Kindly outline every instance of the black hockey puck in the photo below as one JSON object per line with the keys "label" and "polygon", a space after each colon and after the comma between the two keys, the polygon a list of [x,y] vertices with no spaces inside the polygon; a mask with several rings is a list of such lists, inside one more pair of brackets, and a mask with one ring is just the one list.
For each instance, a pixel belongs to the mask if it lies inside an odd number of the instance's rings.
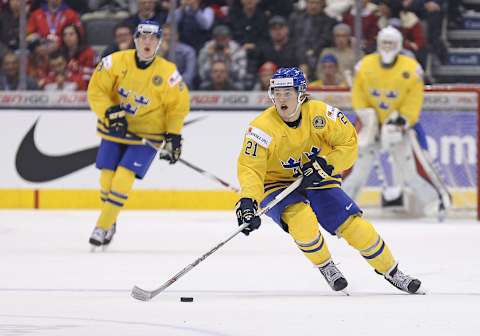
{"label": "black hockey puck", "polygon": [[193,297],[181,297],[180,300],[182,302],[193,302]]}

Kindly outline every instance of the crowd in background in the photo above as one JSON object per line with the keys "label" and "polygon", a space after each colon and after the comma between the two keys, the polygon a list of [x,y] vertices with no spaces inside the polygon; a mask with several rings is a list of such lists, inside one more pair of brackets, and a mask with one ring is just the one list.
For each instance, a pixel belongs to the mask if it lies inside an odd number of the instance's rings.
{"label": "crowd in background", "polygon": [[[404,36],[404,52],[414,57],[424,66],[430,53],[438,63],[444,62],[448,52],[441,36],[445,14],[453,27],[459,20],[458,1],[432,0],[363,0],[361,12],[362,41],[354,40],[355,0],[179,0],[173,15],[169,15],[170,0],[49,0],[43,1],[27,0],[27,41],[28,47],[27,90],[86,90],[91,74],[100,58],[119,50],[134,48],[133,33],[137,23],[146,19],[158,21],[163,27],[163,42],[159,50],[160,55],[175,62],[187,85],[193,90],[266,90],[271,76],[278,67],[299,66],[307,75],[311,88],[321,88],[327,86],[350,87],[356,58],[354,45],[360,46],[363,54],[375,52],[377,32],[382,28],[391,25],[399,29]],[[17,90],[19,81],[19,28],[20,0],[0,0],[0,55],[1,61],[0,90]],[[105,16],[118,18],[118,24],[113,28],[111,45],[91,47],[84,23]]]}

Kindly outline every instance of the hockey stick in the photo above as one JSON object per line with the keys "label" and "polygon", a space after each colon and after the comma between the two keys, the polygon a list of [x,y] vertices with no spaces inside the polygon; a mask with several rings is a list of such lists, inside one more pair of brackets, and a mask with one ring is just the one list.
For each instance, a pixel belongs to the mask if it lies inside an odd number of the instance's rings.
{"label": "hockey stick", "polygon": [[[233,186],[229,183],[220,178],[185,160],[181,158],[177,160],[186,166],[207,177],[217,182],[234,192],[239,193],[239,189]],[[147,139],[143,138],[142,137],[142,142],[147,145],[161,152],[164,148],[158,146],[153,142]]]}
{"label": "hockey stick", "polygon": [[[146,301],[150,300],[159,294],[200,263],[228,242],[248,226],[248,223],[245,223],[240,226],[231,234],[227,238],[216,245],[193,262],[184,268],[159,287],[151,291],[145,290],[137,286],[134,286],[131,292],[131,296],[137,300]],[[286,198],[290,194],[300,185],[302,178],[299,178],[280,193],[270,202],[263,208],[256,213],[257,216],[261,216],[270,210],[282,200]]]}

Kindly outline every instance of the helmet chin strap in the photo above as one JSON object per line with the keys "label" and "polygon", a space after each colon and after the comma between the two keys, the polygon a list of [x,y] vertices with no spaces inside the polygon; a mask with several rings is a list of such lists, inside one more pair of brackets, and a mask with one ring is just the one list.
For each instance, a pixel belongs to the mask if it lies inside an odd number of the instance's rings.
{"label": "helmet chin strap", "polygon": [[297,99],[297,103],[295,109],[293,113],[288,116],[291,117],[292,117],[296,115],[299,111],[302,104],[305,100],[305,95],[301,93],[299,93]]}

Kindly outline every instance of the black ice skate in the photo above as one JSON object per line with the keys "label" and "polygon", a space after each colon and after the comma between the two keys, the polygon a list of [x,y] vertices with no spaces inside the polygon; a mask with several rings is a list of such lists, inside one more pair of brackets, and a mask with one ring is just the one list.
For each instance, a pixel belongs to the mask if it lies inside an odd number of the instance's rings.
{"label": "black ice skate", "polygon": [[421,281],[417,279],[405,274],[398,269],[398,263],[393,268],[384,275],[385,279],[389,282],[394,286],[399,289],[410,294],[426,294],[423,290],[420,289],[421,285]]}
{"label": "black ice skate", "polygon": [[107,231],[97,227],[95,227],[90,237],[89,242],[91,244],[93,248],[98,247],[104,244],[106,233],[107,235]]}
{"label": "black ice skate", "polygon": [[348,283],[344,276],[336,266],[331,259],[318,267],[321,273],[324,277],[331,288],[335,291],[342,291],[348,295],[348,293],[343,290],[347,287]]}
{"label": "black ice skate", "polygon": [[103,245],[109,245],[112,240],[114,235],[115,235],[116,231],[116,223],[114,223],[111,228],[107,230],[103,241]]}

